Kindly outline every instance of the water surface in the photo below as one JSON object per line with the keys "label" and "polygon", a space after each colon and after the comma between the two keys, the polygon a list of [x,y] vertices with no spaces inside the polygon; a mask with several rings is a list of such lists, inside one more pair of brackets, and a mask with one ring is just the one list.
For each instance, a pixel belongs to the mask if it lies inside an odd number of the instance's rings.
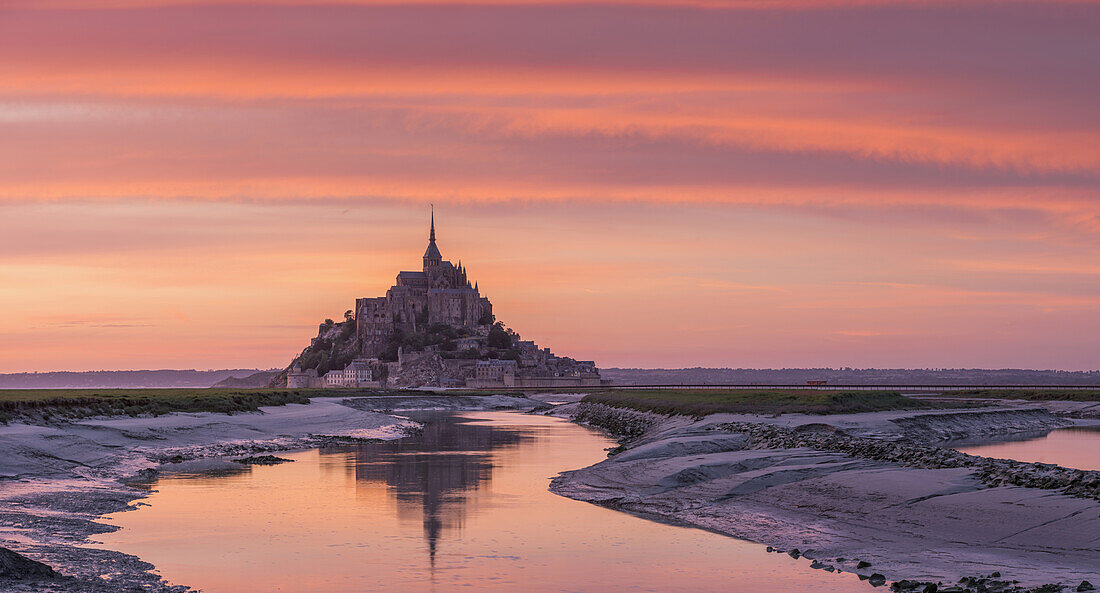
{"label": "water surface", "polygon": [[1058,429],[1043,435],[1028,435],[1015,440],[955,447],[959,451],[970,454],[1000,459],[1009,459],[1026,462],[1036,462],[1060,465],[1064,467],[1086,470],[1100,470],[1100,426],[1090,426]]}
{"label": "water surface", "polygon": [[123,530],[101,536],[105,547],[133,554],[155,564],[166,579],[214,593],[289,592],[301,593],[397,591],[414,593],[435,591],[596,592],[622,591],[687,592],[741,591],[758,593],[798,591],[867,593],[871,588],[849,573],[841,575],[810,569],[807,561],[766,553],[762,546],[695,529],[667,525],[548,493],[548,479],[563,470],[584,467],[602,459],[614,442],[596,432],[558,419],[503,412],[435,416],[420,436],[391,442],[314,450],[287,455],[296,462],[276,466],[245,468],[232,473],[168,476],[158,481],[146,507],[108,517]]}

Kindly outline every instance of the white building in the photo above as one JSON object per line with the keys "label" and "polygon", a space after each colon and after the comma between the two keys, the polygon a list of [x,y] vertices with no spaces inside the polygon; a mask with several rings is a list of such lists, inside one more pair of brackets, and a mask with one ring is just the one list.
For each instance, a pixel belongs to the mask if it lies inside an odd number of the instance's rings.
{"label": "white building", "polygon": [[366,359],[356,359],[343,370],[333,370],[328,372],[324,377],[324,383],[326,387],[374,387],[373,376],[370,361]]}
{"label": "white building", "polygon": [[332,370],[325,374],[323,378],[324,386],[328,388],[340,387],[344,387],[344,370]]}

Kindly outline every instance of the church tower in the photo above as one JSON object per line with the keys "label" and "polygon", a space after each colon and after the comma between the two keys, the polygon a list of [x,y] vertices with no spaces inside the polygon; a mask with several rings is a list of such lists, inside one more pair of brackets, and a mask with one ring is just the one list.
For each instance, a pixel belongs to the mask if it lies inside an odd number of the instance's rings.
{"label": "church tower", "polygon": [[434,268],[440,266],[442,261],[442,256],[436,244],[436,240],[434,224],[434,205],[432,209],[430,232],[429,243],[423,257],[423,268],[425,272],[430,268]]}

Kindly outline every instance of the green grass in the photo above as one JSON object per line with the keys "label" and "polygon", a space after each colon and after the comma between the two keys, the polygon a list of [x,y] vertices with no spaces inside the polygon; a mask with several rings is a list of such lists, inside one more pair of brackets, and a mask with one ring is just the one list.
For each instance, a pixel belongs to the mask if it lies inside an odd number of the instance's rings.
{"label": "green grass", "polygon": [[699,417],[715,413],[745,413],[768,414],[799,413],[826,414],[867,412],[889,410],[930,409],[950,407],[950,404],[913,399],[902,396],[898,392],[880,391],[844,391],[749,389],[626,389],[595,392],[585,396],[582,401],[663,414],[679,414]]}
{"label": "green grass", "polygon": [[949,391],[942,394],[946,397],[952,397],[956,396],[963,397],[1005,399],[1020,399],[1038,401],[1076,401],[1081,402],[1100,401],[1100,389],[1054,389],[977,389],[957,391]]}
{"label": "green grass", "polygon": [[406,395],[410,393],[396,390],[346,389],[198,389],[55,389],[33,390],[0,390],[0,423],[21,418],[39,420],[78,418],[97,415],[158,415],[175,412],[201,412],[231,413],[255,411],[262,406],[278,406],[293,403],[308,403],[308,398],[393,395]]}

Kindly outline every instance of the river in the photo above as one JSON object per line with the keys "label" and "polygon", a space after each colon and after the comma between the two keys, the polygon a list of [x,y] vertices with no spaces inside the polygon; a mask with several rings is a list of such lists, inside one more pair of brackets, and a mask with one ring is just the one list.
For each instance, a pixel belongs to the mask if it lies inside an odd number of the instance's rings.
{"label": "river", "polygon": [[213,593],[291,592],[298,593],[497,591],[604,593],[608,591],[701,592],[868,592],[871,588],[853,576],[810,569],[808,561],[766,552],[763,546],[696,529],[670,525],[560,497],[547,491],[548,480],[562,470],[584,467],[602,459],[614,442],[597,432],[560,419],[508,412],[427,415],[423,435],[388,442],[336,447],[286,454],[294,463],[209,473],[163,475],[154,485],[155,491],[138,509],[104,517],[121,530],[99,536],[102,547],[134,554],[152,563],[167,580]]}

